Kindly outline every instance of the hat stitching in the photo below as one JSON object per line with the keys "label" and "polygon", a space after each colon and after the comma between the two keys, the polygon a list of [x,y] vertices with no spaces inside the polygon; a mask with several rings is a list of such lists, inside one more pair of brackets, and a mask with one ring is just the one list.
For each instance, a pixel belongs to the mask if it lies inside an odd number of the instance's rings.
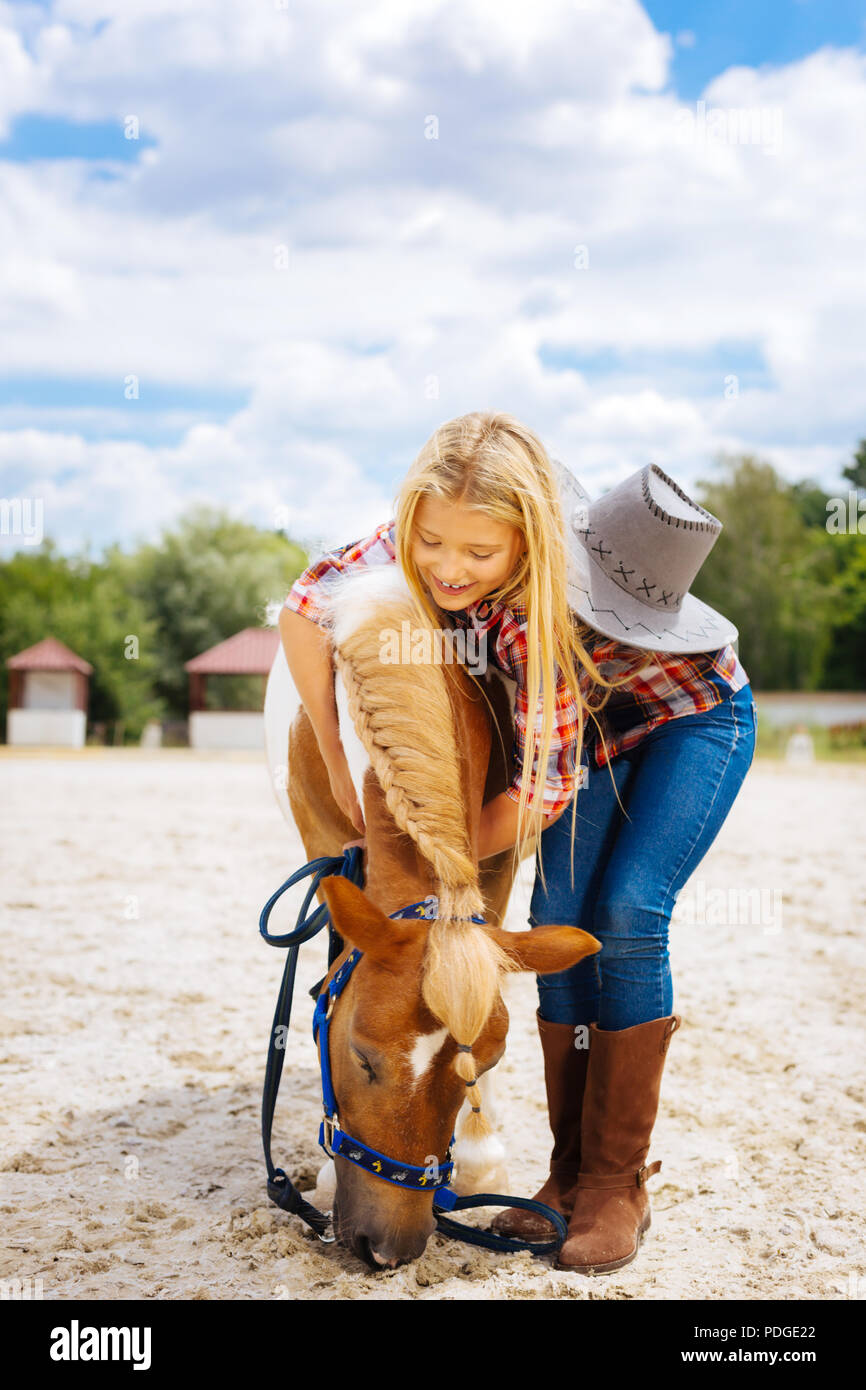
{"label": "hat stitching", "polygon": [[596,608],[587,591],[583,591],[589,606],[594,614],[609,614],[617,620],[627,632],[631,632],[638,628],[642,628],[653,637],[662,638],[667,634],[677,640],[688,640],[692,638],[702,639],[712,633],[712,629],[720,625],[718,618],[714,616],[706,616],[702,625],[698,629],[692,628],[682,631],[677,631],[667,627],[657,630],[651,628],[645,623],[641,621],[634,624],[627,624],[616,610],[610,609]]}
{"label": "hat stitching", "polygon": [[[692,501],[685,492],[656,465],[646,465],[641,474],[642,490],[646,503],[656,516],[669,524],[674,523],[679,529],[681,522],[685,529],[704,531],[718,530],[716,519],[699,504]],[[687,503],[711,518],[711,522],[695,522],[671,516],[654,501],[649,490],[648,476],[650,468],[667,481],[677,494]],[[588,545],[589,536],[597,533],[597,528],[590,526],[588,517],[586,527],[572,526],[573,531],[586,539],[588,550],[600,556],[597,562],[602,571],[623,589],[628,586],[629,576],[634,570],[626,570],[622,558],[611,574],[601,563],[608,556],[613,554],[613,548],[606,548],[602,539],[594,546]],[[681,604],[683,592],[673,597],[673,591],[662,591],[661,597],[654,600],[650,598],[651,590],[661,586],[655,583],[650,584],[647,577],[643,576],[642,583],[637,585],[635,592],[643,590],[645,598],[640,600],[648,605],[669,608],[671,599],[675,608]],[[615,575],[619,575],[624,582],[620,584]]]}
{"label": "hat stitching", "polygon": [[[691,498],[660,468],[656,464],[645,465],[641,472],[641,482],[644,499],[649,508],[657,518],[664,520],[669,524],[673,521],[678,529],[681,525],[686,529],[704,531],[719,530],[718,519]],[[656,472],[674,491],[680,498],[708,518],[709,522],[702,522],[671,516],[653,499],[649,486],[649,475],[650,469]]]}
{"label": "hat stitching", "polygon": [[[674,592],[662,590],[662,597],[654,600],[650,599],[650,591],[660,586],[656,583],[649,583],[647,577],[643,576],[642,583],[637,585],[635,593],[643,589],[647,598],[638,600],[645,603],[649,606],[669,607],[669,602]],[[629,583],[627,575],[635,573],[634,569],[626,571],[624,567],[624,560],[620,559],[618,568],[611,573],[597,561],[594,561],[606,576],[623,588]],[[614,553],[611,548],[604,549],[602,540],[598,546],[592,546],[588,548],[590,552],[600,553],[601,557]],[[587,536],[592,528],[579,528],[575,533]],[[678,593],[674,599],[674,605],[678,605],[683,597],[683,593]],[[621,575],[625,583],[620,585],[614,574]]]}

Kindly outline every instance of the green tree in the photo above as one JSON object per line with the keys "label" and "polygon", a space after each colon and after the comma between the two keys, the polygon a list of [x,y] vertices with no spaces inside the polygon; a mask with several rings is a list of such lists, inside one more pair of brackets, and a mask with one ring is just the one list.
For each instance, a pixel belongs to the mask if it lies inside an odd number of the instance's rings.
{"label": "green tree", "polygon": [[842,477],[853,485],[858,491],[866,489],[866,439],[862,439],[855,451],[852,462],[842,470]]}
{"label": "green tree", "polygon": [[[148,718],[185,717],[188,710],[188,677],[183,662],[243,628],[265,622],[269,604],[279,604],[307,562],[305,551],[280,532],[265,532],[211,508],[195,508],[154,544],[145,544],[128,553],[113,544],[101,559],[91,559],[89,547],[74,557],[63,556],[49,537],[37,549],[22,548],[0,563],[0,661],[52,634],[94,667],[90,680],[89,721],[120,722],[126,739],[137,740]],[[224,677],[208,689],[208,705],[227,699],[256,707],[261,697],[261,678]],[[4,728],[9,680],[0,681],[0,712]]]}
{"label": "green tree", "polygon": [[750,456],[722,458],[719,462],[721,477],[699,482],[699,499],[725,526],[693,586],[694,593],[730,618],[740,630],[739,653],[755,689],[814,689],[820,685],[833,633],[834,560],[826,531],[805,523],[802,500],[769,464]]}
{"label": "green tree", "polygon": [[307,564],[306,552],[279,532],[265,532],[218,509],[200,505],[190,510],[155,544],[145,544],[129,555],[112,546],[105,556],[108,569],[122,578],[123,587],[140,603],[152,621],[152,651],[156,672],[154,688],[173,717],[184,718],[188,710],[188,677],[183,668],[184,662],[242,629],[264,623],[269,603],[281,603],[295,578]]}
{"label": "green tree", "polygon": [[[141,601],[128,593],[116,575],[84,556],[68,558],[58,554],[54,542],[47,537],[37,549],[21,549],[0,563],[0,653],[5,671],[6,658],[52,635],[94,666],[89,682],[89,721],[123,721],[128,736],[138,737],[147,719],[160,716],[162,708],[152,689],[156,669],[152,654],[156,628]],[[2,712],[4,728],[8,701],[8,679],[2,683]]]}
{"label": "green tree", "polygon": [[827,507],[830,496],[817,483],[810,479],[806,479],[793,484],[789,489],[805,526],[825,529],[828,514]]}
{"label": "green tree", "polygon": [[824,688],[838,690],[866,690],[866,536],[857,532],[844,532],[827,538],[834,568],[834,600],[832,616],[832,639],[825,663]]}

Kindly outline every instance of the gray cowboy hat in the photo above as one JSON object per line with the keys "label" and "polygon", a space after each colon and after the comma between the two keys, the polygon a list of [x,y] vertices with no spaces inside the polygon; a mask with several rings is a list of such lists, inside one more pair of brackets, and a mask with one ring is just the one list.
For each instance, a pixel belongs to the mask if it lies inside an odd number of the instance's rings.
{"label": "gray cowboy hat", "polygon": [[639,649],[685,654],[720,649],[738,638],[738,629],[718,612],[687,591],[722,530],[722,522],[688,496],[681,487],[655,464],[645,465],[595,501],[568,468],[555,458],[552,462],[560,493],[568,558],[567,588],[570,607],[586,622],[602,634]]}

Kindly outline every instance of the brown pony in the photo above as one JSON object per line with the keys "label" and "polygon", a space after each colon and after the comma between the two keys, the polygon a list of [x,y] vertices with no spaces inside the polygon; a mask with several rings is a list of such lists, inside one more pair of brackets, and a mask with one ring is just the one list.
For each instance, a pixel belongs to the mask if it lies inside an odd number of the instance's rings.
{"label": "brown pony", "polygon": [[[597,939],[573,927],[548,926],[516,933],[501,930],[514,871],[511,850],[477,864],[477,844],[481,807],[511,780],[512,713],[505,688],[492,672],[475,682],[462,666],[429,659],[429,644],[420,660],[393,666],[382,657],[384,636],[408,621],[414,638],[424,627],[397,567],[383,567],[344,576],[334,590],[331,624],[341,736],[355,779],[366,822],[365,890],[338,876],[321,881],[333,925],[347,943],[329,978],[354,946],[364,953],[333,1013],[330,1028],[330,1063],[342,1130],[399,1162],[422,1165],[443,1160],[462,1104],[472,1098],[454,1156],[458,1171],[485,1167],[482,1156],[491,1134],[473,1082],[498,1062],[504,1050],[509,1017],[500,993],[502,973],[514,970],[554,973],[601,949]],[[267,744],[277,799],[298,826],[308,858],[337,854],[357,833],[335,804],[314,731],[296,697],[280,647],[269,679],[265,707]],[[338,1238],[375,1268],[418,1258],[435,1227],[431,1193],[405,1190],[337,1156],[334,1226]],[[390,914],[431,894],[439,899],[437,919],[391,919]],[[487,926],[472,924],[471,915],[484,915]]]}

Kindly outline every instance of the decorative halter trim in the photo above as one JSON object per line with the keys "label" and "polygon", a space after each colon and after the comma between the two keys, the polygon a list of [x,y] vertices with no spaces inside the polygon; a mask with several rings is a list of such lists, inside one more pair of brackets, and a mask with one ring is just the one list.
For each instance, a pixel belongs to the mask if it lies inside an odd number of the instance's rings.
{"label": "decorative halter trim", "polygon": [[[439,912],[439,896],[430,894],[422,901],[413,903],[390,914],[391,919],[420,918],[431,920],[438,918]],[[478,924],[485,925],[487,920],[481,915],[473,915],[469,917],[458,917],[451,920],[466,921],[472,921]]]}

